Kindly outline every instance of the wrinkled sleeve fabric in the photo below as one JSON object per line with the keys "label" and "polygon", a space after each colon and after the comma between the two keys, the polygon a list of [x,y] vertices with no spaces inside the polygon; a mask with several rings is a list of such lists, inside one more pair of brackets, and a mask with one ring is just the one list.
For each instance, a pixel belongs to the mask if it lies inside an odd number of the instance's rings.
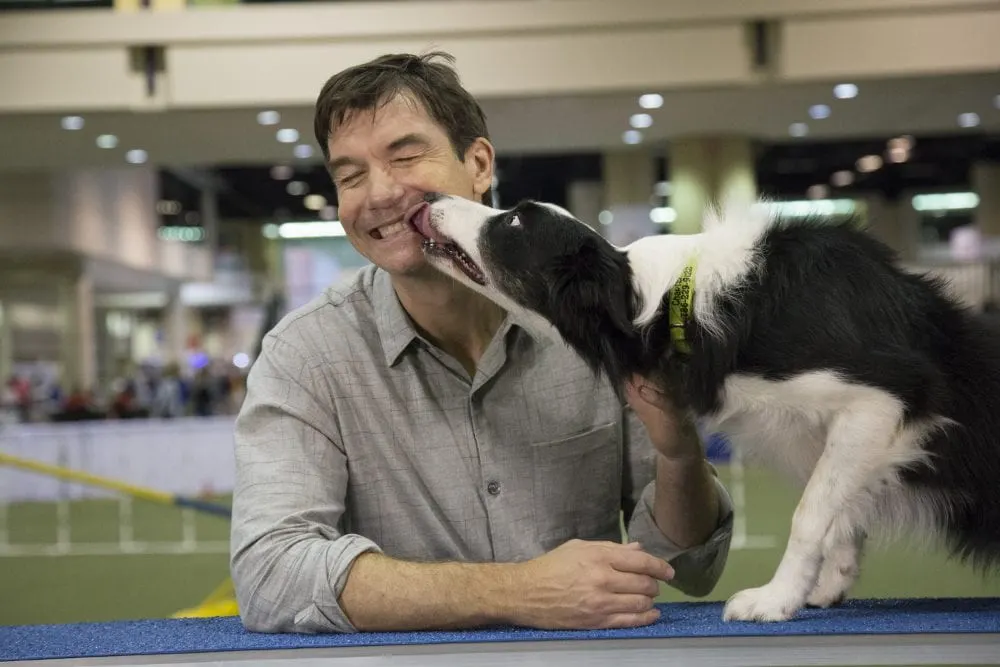
{"label": "wrinkled sleeve fabric", "polygon": [[625,474],[623,486],[626,511],[626,527],[629,541],[639,541],[645,550],[670,562],[676,575],[668,584],[689,596],[702,597],[711,593],[721,576],[727,561],[732,538],[733,506],[730,494],[719,479],[713,466],[713,479],[719,498],[719,517],[715,530],[702,544],[683,549],[662,533],[655,522],[653,512],[656,486],[655,475],[655,450],[642,423],[631,408],[626,405],[624,422]]}
{"label": "wrinkled sleeve fabric", "polygon": [[353,561],[362,553],[382,550],[365,536],[340,533],[348,483],[347,457],[339,436],[333,404],[325,380],[318,377],[316,366],[300,349],[271,333],[263,340],[262,351],[247,377],[247,393],[235,427],[235,480],[231,534],[231,572],[243,625],[252,631],[313,633],[357,631],[338,603]]}

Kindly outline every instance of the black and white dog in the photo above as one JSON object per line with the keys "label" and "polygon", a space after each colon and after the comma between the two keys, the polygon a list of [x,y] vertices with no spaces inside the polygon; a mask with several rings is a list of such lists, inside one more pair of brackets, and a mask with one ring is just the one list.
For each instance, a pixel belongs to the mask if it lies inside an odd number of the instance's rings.
{"label": "black and white dog", "polygon": [[724,434],[747,458],[782,471],[803,485],[783,559],[768,584],[736,593],[725,605],[725,620],[786,620],[806,605],[826,607],[842,601],[856,578],[867,536],[922,536],[940,539],[955,557],[987,573],[1000,564],[1000,337],[952,300],[939,282],[900,270],[890,250],[850,224],[828,221],[780,221],[760,205],[708,213],[702,234],[648,236],[619,248],[558,206],[528,201],[502,211],[461,198],[430,194],[409,218],[425,238],[425,253],[434,266],[532,323],[553,330],[618,388],[635,373],[659,382],[710,430]]}

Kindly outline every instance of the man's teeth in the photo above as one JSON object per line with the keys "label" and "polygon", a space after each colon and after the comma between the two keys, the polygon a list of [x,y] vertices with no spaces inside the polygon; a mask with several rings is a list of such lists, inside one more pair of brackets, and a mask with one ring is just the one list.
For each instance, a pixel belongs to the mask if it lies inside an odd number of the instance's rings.
{"label": "man's teeth", "polygon": [[408,226],[405,221],[402,221],[378,228],[379,235],[384,239],[394,236],[407,230]]}

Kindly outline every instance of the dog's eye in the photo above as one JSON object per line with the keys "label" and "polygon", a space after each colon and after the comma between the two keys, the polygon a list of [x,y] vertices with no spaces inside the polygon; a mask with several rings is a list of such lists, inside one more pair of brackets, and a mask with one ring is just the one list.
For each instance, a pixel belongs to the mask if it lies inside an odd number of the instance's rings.
{"label": "dog's eye", "polygon": [[511,227],[520,227],[522,223],[521,222],[518,216],[515,216],[511,218],[510,223],[509,223]]}

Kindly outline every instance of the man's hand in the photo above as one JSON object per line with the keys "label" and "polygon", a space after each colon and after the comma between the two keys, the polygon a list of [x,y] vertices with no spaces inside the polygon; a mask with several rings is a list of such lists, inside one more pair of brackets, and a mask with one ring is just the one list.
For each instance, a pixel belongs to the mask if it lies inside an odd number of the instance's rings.
{"label": "man's hand", "polygon": [[688,460],[703,457],[700,440],[694,423],[679,412],[670,397],[660,388],[650,381],[636,375],[626,386],[626,397],[629,405],[646,428],[650,441],[660,454],[669,460]]}
{"label": "man's hand", "polygon": [[519,565],[513,590],[519,599],[513,600],[512,619],[518,625],[548,629],[589,629],[630,627],[647,625],[657,620],[659,613],[652,603],[659,593],[659,581],[668,582],[675,574],[668,563],[641,550],[637,543],[621,544],[610,542],[572,540],[543,555]]}

